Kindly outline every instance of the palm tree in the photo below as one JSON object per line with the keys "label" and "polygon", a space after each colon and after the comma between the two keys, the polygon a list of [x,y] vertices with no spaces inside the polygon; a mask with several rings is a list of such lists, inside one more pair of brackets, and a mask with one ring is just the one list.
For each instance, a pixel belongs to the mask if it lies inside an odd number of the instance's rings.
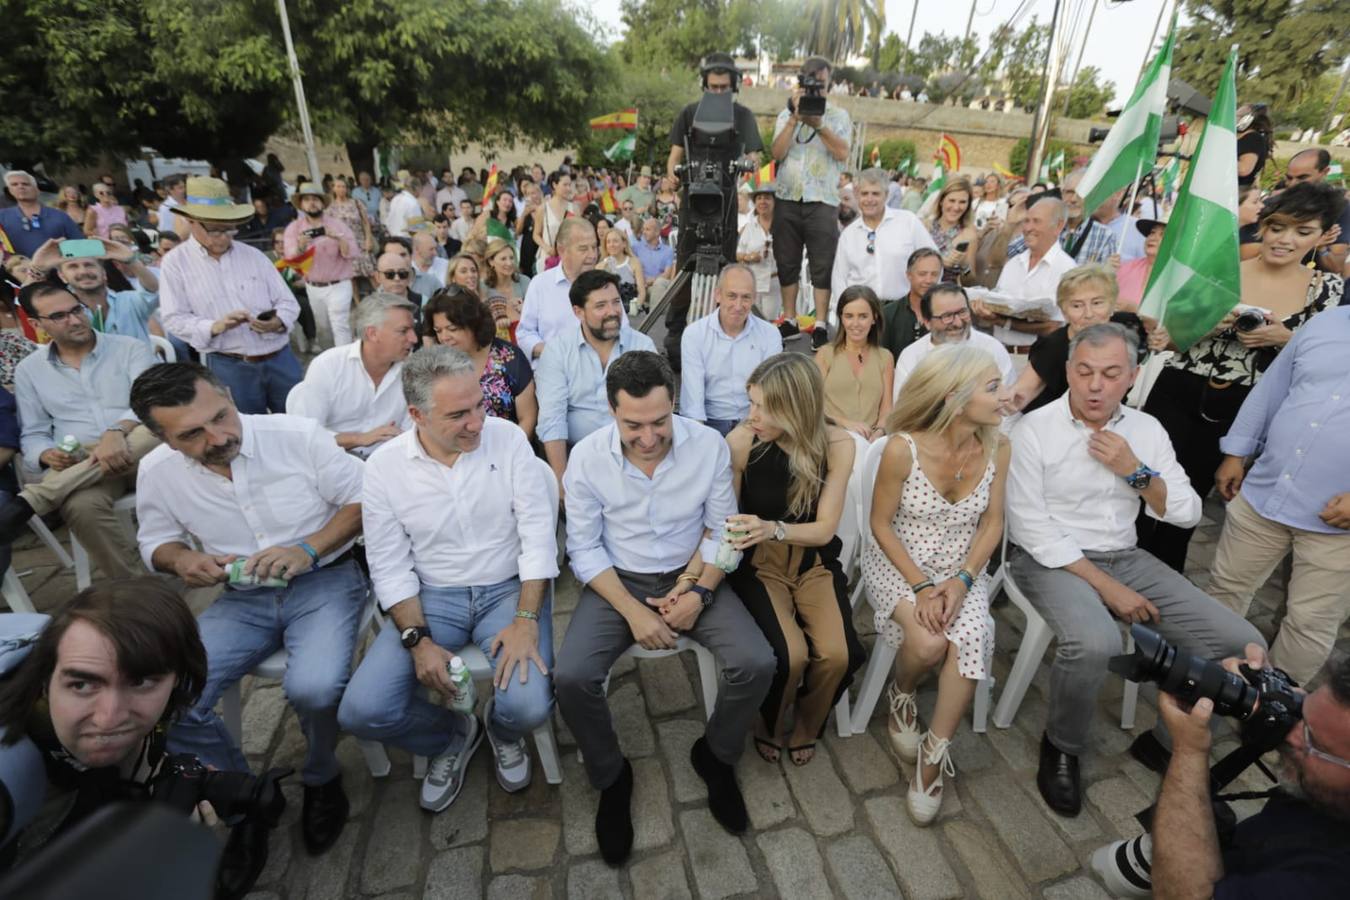
{"label": "palm tree", "polygon": [[869,36],[877,46],[885,26],[884,0],[811,0],[809,12],[810,30],[808,45],[810,52],[839,63],[852,54],[864,47]]}

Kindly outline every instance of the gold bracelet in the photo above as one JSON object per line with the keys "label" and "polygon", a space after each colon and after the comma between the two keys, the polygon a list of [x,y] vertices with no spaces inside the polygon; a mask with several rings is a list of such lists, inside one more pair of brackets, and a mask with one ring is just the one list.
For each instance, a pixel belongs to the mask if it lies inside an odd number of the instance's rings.
{"label": "gold bracelet", "polygon": [[676,582],[676,586],[687,580],[693,583],[697,583],[699,576],[691,573],[686,572],[678,577]]}

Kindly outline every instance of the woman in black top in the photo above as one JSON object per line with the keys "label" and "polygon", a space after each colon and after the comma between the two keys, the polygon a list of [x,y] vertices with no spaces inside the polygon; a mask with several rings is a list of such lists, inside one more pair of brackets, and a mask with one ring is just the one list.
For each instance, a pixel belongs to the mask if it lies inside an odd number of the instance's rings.
{"label": "woman in black top", "polygon": [[787,710],[795,705],[793,729],[785,747],[794,766],[809,763],[830,711],[866,657],[853,628],[846,578],[840,560],[841,542],[836,533],[844,510],[846,487],[854,463],[855,444],[847,432],[826,422],[823,404],[823,379],[807,355],[784,352],[762,362],[746,381],[751,406],[747,418],[727,436],[741,513],[728,519],[727,532],[743,536],[733,545],[745,555],[727,579],[774,649],[778,667],[757,723],[755,741],[759,753],[768,763],[779,761]]}
{"label": "woman in black top", "polygon": [[1255,183],[1268,159],[1274,150],[1272,126],[1266,106],[1262,104],[1245,104],[1237,110],[1237,121],[1238,185],[1245,186]]}

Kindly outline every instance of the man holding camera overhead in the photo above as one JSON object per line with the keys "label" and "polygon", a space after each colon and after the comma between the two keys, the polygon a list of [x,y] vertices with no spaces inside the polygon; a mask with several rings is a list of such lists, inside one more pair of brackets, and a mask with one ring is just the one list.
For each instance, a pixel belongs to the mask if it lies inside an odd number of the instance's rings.
{"label": "man holding camera overhead", "polygon": [[830,85],[831,65],[825,58],[812,56],[805,61],[786,109],[778,113],[771,152],[778,164],[773,243],[782,294],[783,318],[780,329],[785,337],[796,334],[797,297],[804,247],[808,255],[817,319],[824,319],[830,298],[831,274],[838,235],[838,186],[850,149],[852,122],[846,110],[827,102],[825,95]]}

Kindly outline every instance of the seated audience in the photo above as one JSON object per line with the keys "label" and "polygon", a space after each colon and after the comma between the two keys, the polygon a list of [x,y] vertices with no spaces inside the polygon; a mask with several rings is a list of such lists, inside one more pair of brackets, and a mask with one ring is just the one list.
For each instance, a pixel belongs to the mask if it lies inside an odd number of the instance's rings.
{"label": "seated audience", "polygon": [[604,251],[604,257],[595,267],[616,275],[620,280],[620,292],[625,304],[631,308],[635,300],[639,308],[645,308],[647,298],[647,284],[644,270],[641,262],[631,249],[628,237],[618,229],[612,229],[605,236],[600,245]]}
{"label": "seated audience", "polygon": [[482,282],[485,297],[490,306],[494,308],[494,316],[498,329],[498,337],[512,342],[521,314],[524,298],[532,279],[518,271],[514,242],[495,238],[488,245],[485,256],[487,265]]}
{"label": "seated audience", "polygon": [[[855,445],[847,432],[825,421],[821,374],[803,354],[781,353],[762,361],[747,377],[748,417],[726,437],[731,451],[732,478],[740,512],[728,518],[726,527],[743,558],[726,579],[772,647],[778,664],[755,726],[755,744],[762,759],[777,764],[784,749],[796,767],[810,763],[830,712],[866,656],[854,630],[846,577],[840,560],[841,542],[836,533],[845,510],[846,486],[854,465]],[[777,337],[777,330],[766,322],[765,327]]]}
{"label": "seated audience", "polygon": [[[526,293],[516,334],[516,343],[532,362],[540,359],[546,342],[570,330],[576,318],[570,299],[570,289],[580,275],[595,266],[597,259],[597,245],[593,226],[586,220],[577,217],[568,219],[557,226],[556,239],[560,262],[550,270],[541,271],[532,281]],[[572,179],[564,174],[570,197]]]}
{"label": "seated audience", "polygon": [[[570,329],[560,330],[550,343],[551,351],[541,358],[536,371],[539,410],[538,439],[543,443],[546,457],[561,483],[571,447],[591,433],[605,426],[610,419],[610,406],[606,393],[606,371],[625,352],[656,349],[650,338],[624,324],[617,276],[590,268],[579,274],[568,293],[575,319]],[[553,279],[551,273],[535,281]],[[564,256],[569,251],[564,240]]]}
{"label": "seated audience", "polygon": [[411,268],[417,277],[427,277],[436,283],[438,290],[446,286],[449,280],[449,264],[447,260],[440,258],[436,251],[437,245],[434,235],[429,231],[418,231],[412,238]]}
{"label": "seated audience", "polygon": [[[894,680],[888,690],[888,732],[896,754],[916,768],[906,796],[908,812],[917,824],[929,825],[940,811],[944,776],[955,777],[949,746],[973,697],[977,681],[989,677],[994,645],[994,623],[989,611],[989,579],[985,567],[1002,539],[1005,482],[1010,452],[1008,442],[997,434],[1007,387],[992,356],[971,344],[941,348],[918,364],[886,423],[888,433],[871,500],[870,531],[875,540],[866,542],[861,569],[874,611],[878,639],[897,649]],[[937,703],[927,731],[921,728],[915,696],[920,678],[938,669]]]}
{"label": "seated audience", "polygon": [[906,275],[909,285],[907,294],[903,298],[881,303],[881,346],[887,350],[897,359],[905,348],[928,333],[922,317],[921,302],[928,289],[940,281],[942,273],[941,255],[935,250],[923,246],[910,254],[906,263]]}
{"label": "seated audience", "polygon": [[[339,712],[340,727],[363,738],[390,743],[429,759],[419,804],[430,812],[444,811],[459,795],[466,767],[485,734],[493,752],[497,781],[508,792],[523,790],[531,781],[531,762],[524,738],[551,716],[552,694],[549,678],[553,654],[550,582],[559,572],[550,485],[520,428],[485,413],[477,363],[456,348],[434,347],[419,352],[402,369],[402,391],[415,427],[382,447],[367,461],[362,498],[363,528],[374,593],[394,626],[383,628],[346,689]],[[496,669],[483,721],[419,696],[419,685],[454,698],[448,668],[457,651],[472,641]]]}
{"label": "seated audience", "polygon": [[[109,240],[104,242],[106,255],[100,258],[84,257],[65,259],[61,257],[58,243],[50,242],[38,251],[32,263],[40,268],[54,268],[60,279],[88,310],[86,316],[94,330],[100,333],[124,335],[149,342],[149,322],[159,307],[158,278],[140,259],[135,247]],[[142,287],[128,290],[111,290],[103,259],[126,263],[128,272]]]}
{"label": "seated audience", "polygon": [[891,409],[893,393],[894,360],[890,353],[880,346],[881,314],[879,303],[873,290],[865,285],[846,288],[840,295],[837,307],[839,326],[833,341],[817,350],[814,360],[824,376],[826,414],[834,423],[871,441],[883,434],[882,423]]}
{"label": "seated audience", "polygon": [[435,343],[452,347],[468,355],[475,364],[487,414],[514,422],[530,437],[534,435],[539,416],[534,370],[518,347],[495,336],[492,319],[486,306],[473,294],[456,284],[431,299],[424,309],[425,320]]}
{"label": "seated audience", "polygon": [[418,344],[414,305],[403,297],[378,291],[359,302],[351,322],[357,341],[325,351],[311,362],[304,380],[289,394],[286,413],[309,418],[333,434],[339,447],[365,459],[375,448],[411,427],[406,405],[402,400],[400,378],[404,362]]}
{"label": "seated audience", "polygon": [[[339,449],[331,434],[309,419],[286,415],[240,415],[223,383],[210,370],[193,363],[157,364],[136,379],[130,402],[137,415],[165,443],[145,458],[136,483],[141,557],[152,570],[176,575],[192,587],[225,586],[225,593],[197,618],[208,661],[208,674],[198,701],[169,728],[169,750],[196,754],[204,764],[222,771],[249,771],[242,751],[214,708],[226,690],[279,648],[289,653],[282,688],[297,716],[308,747],[300,777],[305,789],[300,831],[308,854],[322,854],[338,840],[350,810],[337,757],[337,707],[348,679],[366,595],[366,583],[351,550],[360,529],[361,461]],[[233,829],[227,849],[256,864],[267,858],[267,831],[246,820]],[[230,577],[235,561],[249,581]]]}
{"label": "seated audience", "polygon": [[[1175,456],[1169,436],[1154,417],[1121,404],[1137,374],[1137,335],[1116,323],[1105,323],[1082,329],[1070,343],[1067,394],[1023,418],[1013,431],[1007,502],[1010,538],[1017,546],[1007,564],[1019,587],[1056,635],[1056,653],[1051,671],[1048,720],[1041,744],[1037,786],[1050,809],[1075,817],[1081,808],[1079,757],[1087,748],[1090,714],[1107,673],[1106,660],[1122,651],[1120,624],[1151,623],[1165,639],[1191,654],[1216,659],[1241,653],[1247,643],[1265,643],[1254,628],[1135,543],[1134,519],[1141,499],[1150,517],[1193,528],[1201,516],[1201,502]],[[1149,765],[1163,765],[1165,735],[1139,737],[1131,751]]]}
{"label": "seated audience", "polygon": [[[1079,265],[1098,264],[1105,265],[1119,261],[1117,235],[1109,228],[1085,213],[1084,198],[1075,190],[1086,170],[1079,169],[1066,175],[1061,186],[1061,195],[1066,217],[1065,227],[1060,240],[1062,249]],[[1007,253],[1010,258],[1025,251],[1027,244],[1024,236],[1012,240],[1007,247]],[[1135,226],[1143,236],[1147,237],[1148,231],[1141,227],[1142,220],[1135,220]]]}
{"label": "seated audience", "polygon": [[629,352],[615,361],[604,378],[613,420],[581,441],[568,464],[564,481],[568,551],[574,576],[584,586],[557,658],[554,677],[558,706],[581,751],[589,781],[600,793],[595,823],[600,855],[613,866],[622,863],[631,852],[633,772],[618,743],[603,688],[611,666],[635,643],[649,650],[673,649],[683,633],[714,654],[721,668],[714,712],[691,751],[691,765],[707,786],[710,814],[732,834],[743,833],[749,820],[733,770],[775,670],[774,654],[715,563],[726,520],[736,513],[728,446],[714,430],[674,414],[674,374],[663,358],[650,350]]}
{"label": "seated audience", "polygon": [[1000,343],[988,335],[973,329],[971,309],[965,290],[958,285],[944,282],[930,287],[920,302],[920,316],[929,333],[905,347],[897,361],[894,376],[893,397],[897,402],[910,376],[926,357],[940,347],[966,344],[982,350],[990,356],[1005,383],[1011,385],[1015,374],[1010,356]]}
{"label": "seated audience", "polygon": [[418,308],[420,322],[420,310],[428,295],[424,295],[413,289],[414,280],[410,257],[390,249],[383,253],[376,261],[376,268],[373,281],[376,291],[404,298]]}
{"label": "seated audience", "polygon": [[681,336],[680,415],[705,423],[726,436],[745,416],[751,406],[745,388],[746,379],[764,360],[782,351],[782,339],[777,329],[751,312],[756,296],[754,274],[745,264],[733,263],[722,268],[715,289],[716,310],[688,325]]}

